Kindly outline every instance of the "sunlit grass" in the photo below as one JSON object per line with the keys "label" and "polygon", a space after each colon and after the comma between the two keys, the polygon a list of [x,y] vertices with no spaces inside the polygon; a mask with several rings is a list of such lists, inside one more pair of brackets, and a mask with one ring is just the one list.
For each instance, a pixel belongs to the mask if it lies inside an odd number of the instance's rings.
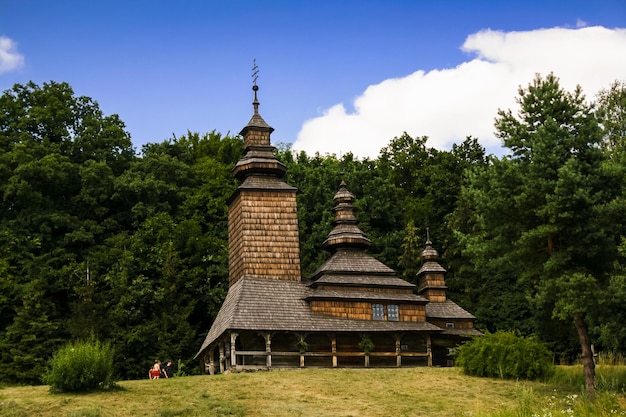
{"label": "sunlit grass", "polygon": [[[626,366],[620,365],[606,365],[600,364],[596,366],[596,385],[599,391],[615,392],[622,393],[626,391]],[[550,380],[551,383],[559,386],[568,387],[584,392],[584,377],[582,365],[574,365],[572,366],[558,366],[553,376]]]}
{"label": "sunlit grass", "polygon": [[196,376],[157,380],[121,381],[118,389],[81,395],[71,394],[50,394],[47,386],[29,387],[5,387],[0,390],[0,416],[238,416],[271,417],[314,416],[318,417],[333,416],[426,416],[431,417],[482,416],[517,417],[562,416],[571,408],[576,416],[608,416],[625,415],[623,394],[600,394],[595,402],[590,402],[580,394],[581,390],[560,384],[503,380],[471,377],[454,368],[402,368],[395,369],[309,369],[206,376]]}

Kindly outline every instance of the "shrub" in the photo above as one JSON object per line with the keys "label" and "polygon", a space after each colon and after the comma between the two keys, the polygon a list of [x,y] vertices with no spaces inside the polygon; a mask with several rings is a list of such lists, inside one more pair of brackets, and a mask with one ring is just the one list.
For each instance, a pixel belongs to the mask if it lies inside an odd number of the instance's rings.
{"label": "shrub", "polygon": [[369,337],[364,337],[358,344],[359,348],[364,351],[365,354],[368,355],[373,351],[375,346]]}
{"label": "shrub", "polygon": [[500,331],[495,333],[477,337],[457,348],[456,355],[456,364],[462,367],[465,373],[469,375],[488,377],[497,377],[503,379],[524,379],[531,380],[548,378],[554,373],[553,354],[541,343],[531,338],[525,338],[514,332],[504,332]]}
{"label": "shrub", "polygon": [[53,356],[51,366],[42,378],[44,383],[50,385],[51,392],[85,392],[113,387],[115,383],[113,375],[113,351],[110,344],[92,340],[71,342],[57,351]]}

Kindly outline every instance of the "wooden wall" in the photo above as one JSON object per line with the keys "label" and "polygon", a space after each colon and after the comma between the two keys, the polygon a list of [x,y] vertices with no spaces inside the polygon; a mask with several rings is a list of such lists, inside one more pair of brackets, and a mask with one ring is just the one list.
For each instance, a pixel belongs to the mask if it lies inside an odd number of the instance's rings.
{"label": "wooden wall", "polygon": [[[334,301],[328,300],[320,301],[314,300],[310,302],[310,306],[313,312],[335,317],[355,319],[366,320],[372,320],[372,302],[342,301]],[[399,303],[399,321],[425,322],[426,318],[425,305],[412,304],[404,305]],[[387,320],[385,308],[385,320]]]}
{"label": "wooden wall", "polygon": [[301,280],[297,211],[295,191],[251,190],[242,190],[231,203],[229,209],[229,284],[232,285],[243,276],[250,276],[282,280]]}

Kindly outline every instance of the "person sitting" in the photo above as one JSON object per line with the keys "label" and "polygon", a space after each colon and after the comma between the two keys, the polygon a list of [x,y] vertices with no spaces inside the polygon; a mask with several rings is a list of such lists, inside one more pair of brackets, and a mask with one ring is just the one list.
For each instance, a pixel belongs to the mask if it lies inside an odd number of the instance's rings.
{"label": "person sitting", "polygon": [[166,365],[162,367],[162,372],[165,377],[166,378],[170,378],[174,376],[174,373],[172,363],[171,361],[167,361]]}

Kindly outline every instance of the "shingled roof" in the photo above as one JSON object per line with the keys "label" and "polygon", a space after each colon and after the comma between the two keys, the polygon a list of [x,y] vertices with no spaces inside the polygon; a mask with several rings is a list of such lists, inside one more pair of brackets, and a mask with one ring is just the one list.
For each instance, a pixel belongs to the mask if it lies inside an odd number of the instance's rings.
{"label": "shingled roof", "polygon": [[367,274],[381,276],[395,277],[395,271],[363,251],[358,249],[355,250],[345,249],[336,252],[311,275],[311,279],[315,280],[326,274],[339,274],[360,275]]}
{"label": "shingled roof", "polygon": [[447,300],[443,302],[431,302],[426,305],[426,314],[429,319],[462,319],[471,320],[475,319],[475,316],[465,310],[454,302],[450,300]]}
{"label": "shingled roof", "polygon": [[401,331],[418,331],[441,332],[441,328],[426,322],[398,322],[348,319],[334,317],[313,313],[305,299],[314,293],[306,281],[293,281],[271,280],[248,277],[244,277],[231,286],[224,302],[196,357],[228,330],[282,331],[305,332],[325,331],[334,332],[378,332]]}

